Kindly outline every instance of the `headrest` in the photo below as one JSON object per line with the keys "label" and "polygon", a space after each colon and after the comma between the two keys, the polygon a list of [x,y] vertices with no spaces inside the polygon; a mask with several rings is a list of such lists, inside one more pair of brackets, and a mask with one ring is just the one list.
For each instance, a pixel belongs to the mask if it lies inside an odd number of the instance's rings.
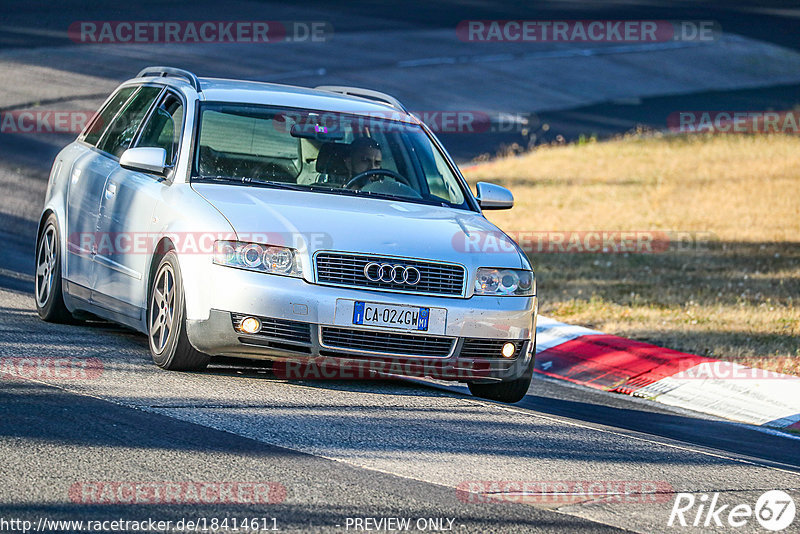
{"label": "headrest", "polygon": [[315,168],[317,173],[337,175],[348,175],[348,170],[345,164],[345,160],[348,154],[348,145],[331,142],[321,144],[317,157]]}

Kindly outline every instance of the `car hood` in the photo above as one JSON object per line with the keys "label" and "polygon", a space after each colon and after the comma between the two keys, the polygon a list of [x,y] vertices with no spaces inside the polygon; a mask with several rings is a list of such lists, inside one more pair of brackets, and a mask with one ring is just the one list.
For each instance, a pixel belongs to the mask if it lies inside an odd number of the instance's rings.
{"label": "car hood", "polygon": [[477,266],[505,268],[529,267],[514,242],[480,214],[470,211],[405,202],[321,193],[219,184],[195,184],[191,186],[228,219],[240,240],[290,246],[295,248],[308,257],[318,250],[353,252],[453,262],[465,265],[472,273]]}

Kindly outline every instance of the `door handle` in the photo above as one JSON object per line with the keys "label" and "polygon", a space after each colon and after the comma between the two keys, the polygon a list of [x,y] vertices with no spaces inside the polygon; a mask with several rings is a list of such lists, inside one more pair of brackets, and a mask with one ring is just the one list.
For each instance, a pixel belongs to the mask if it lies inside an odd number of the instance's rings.
{"label": "door handle", "polygon": [[115,183],[111,182],[109,182],[106,188],[105,195],[107,199],[110,199],[114,197],[116,193],[117,189],[117,185]]}

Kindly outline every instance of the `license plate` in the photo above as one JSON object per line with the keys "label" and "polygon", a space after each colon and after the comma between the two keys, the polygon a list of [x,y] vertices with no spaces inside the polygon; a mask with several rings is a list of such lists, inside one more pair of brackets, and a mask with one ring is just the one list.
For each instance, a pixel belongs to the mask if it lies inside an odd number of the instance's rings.
{"label": "license plate", "polygon": [[352,324],[359,325],[382,327],[416,331],[427,331],[430,317],[430,308],[383,304],[360,301],[355,301],[353,311]]}

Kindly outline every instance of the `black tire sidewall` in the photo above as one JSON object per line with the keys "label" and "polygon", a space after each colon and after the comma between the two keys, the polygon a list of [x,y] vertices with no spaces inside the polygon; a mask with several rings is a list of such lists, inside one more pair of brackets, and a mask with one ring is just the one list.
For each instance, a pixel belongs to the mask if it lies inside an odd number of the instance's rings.
{"label": "black tire sidewall", "polygon": [[468,387],[473,395],[478,397],[501,402],[514,403],[521,401],[526,395],[532,381],[535,366],[536,352],[536,340],[534,337],[531,358],[527,365],[525,370],[519,378],[513,380],[491,383],[468,383]]}
{"label": "black tire sidewall", "polygon": [[[55,216],[51,214],[46,220],[38,237],[36,242],[35,261],[35,268],[38,268],[39,262],[39,257],[42,240],[51,226],[54,228],[55,235],[54,246],[56,248],[55,259],[55,264],[53,268],[53,279],[51,285],[50,292],[43,306],[39,306],[36,282],[34,282],[34,299],[38,314],[44,321],[63,321],[69,319],[70,315],[64,304],[62,290],[61,264],[62,260],[61,238],[57,220]],[[34,272],[35,280],[38,279],[38,275]]]}

